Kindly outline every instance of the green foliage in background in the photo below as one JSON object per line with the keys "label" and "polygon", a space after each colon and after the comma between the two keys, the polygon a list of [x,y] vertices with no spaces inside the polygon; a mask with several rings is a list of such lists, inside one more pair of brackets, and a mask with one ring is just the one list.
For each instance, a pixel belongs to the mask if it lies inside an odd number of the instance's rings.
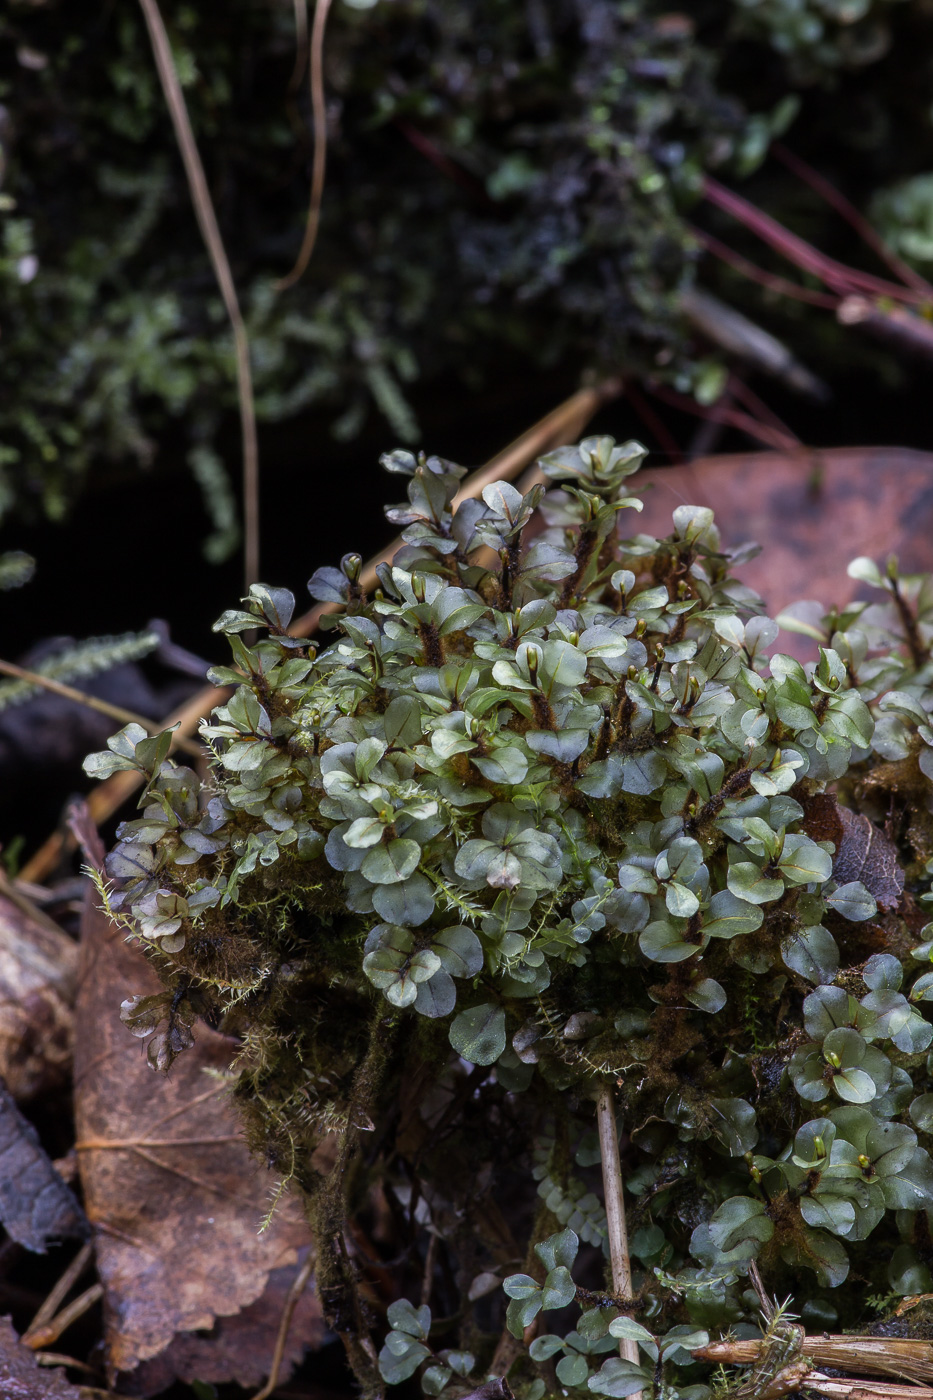
{"label": "green foliage in background", "polygon": [[[503,481],[451,511],[463,469],[398,450],[383,461],[408,482],[408,501],[386,512],[406,541],[365,597],[355,554],[311,576],[311,596],[332,606],[332,640],[320,648],[288,634],[295,598],[264,584],[217,621],[233,659],[211,675],[233,692],[202,730],[216,757],[207,783],[167,757],[170,738],[127,727],[84,766],[98,778],[126,768],[146,777],[140,816],[124,823],[108,863],[111,907],[150,953],[166,991],[124,1003],[123,1018],[161,1069],[191,1042],[199,1014],[241,1037],[234,1091],[252,1147],[304,1196],[317,1241],[320,1296],[368,1394],[419,1372],[425,1393],[462,1393],[489,1371],[502,1321],[517,1341],[541,1312],[556,1312],[558,1328],[508,1356],[511,1384],[527,1400],[559,1385],[572,1394],[710,1396],[709,1378],[690,1355],[712,1333],[756,1327],[757,1302],[745,1283],[750,1261],[817,1326],[859,1324],[866,1287],[882,1297],[931,1291],[933,1190],[931,1060],[933,815],[933,582],[857,559],[849,572],[877,591],[877,604],[791,610],[785,622],[819,640],[819,661],[806,666],[774,648],[779,628],[732,570],[754,550],[724,551],[710,509],[679,505],[666,539],[631,532],[641,446],[593,437],[541,459],[547,485],[523,495]],[[338,1239],[376,1184],[409,1224],[395,1264],[402,1289],[426,1304],[395,1303],[376,1373],[354,1272]],[[597,1266],[606,1238],[591,1098],[611,1084],[623,1123],[635,1297],[614,1296]],[[529,1240],[524,1265],[491,1227],[494,1209]],[[326,1132],[336,1131],[337,1163],[322,1177],[313,1153]],[[416,1250],[432,1232],[445,1263],[422,1270]],[[643,1365],[610,1356],[620,1339],[638,1342]],[[504,1319],[485,1298],[500,1279],[510,1300]],[[573,1331],[563,1309],[582,1306]]]}
{"label": "green foliage in background", "polygon": [[[420,376],[450,373],[475,390],[507,368],[516,376],[555,366],[660,375],[690,393],[711,362],[687,334],[677,310],[677,291],[693,278],[696,253],[686,225],[703,171],[745,175],[762,159],[773,131],[791,118],[798,96],[882,57],[892,40],[890,0],[814,0],[806,5],[714,0],[678,15],[660,0],[527,1],[382,0],[366,8],[335,4],[327,30],[328,174],[319,242],[309,274],[287,293],[273,290],[296,252],[306,212],[311,148],[306,89],[288,90],[296,52],[292,0],[202,6],[170,0],[162,8],[247,318],[261,421],[284,421],[310,408],[325,408],[339,437],[353,436],[375,410],[402,442],[418,437],[409,388]],[[14,508],[61,518],[90,468],[149,466],[157,456],[187,461],[205,496],[212,524],[206,552],[217,560],[237,546],[233,493],[216,443],[234,405],[231,338],[194,218],[141,16],[135,5],[104,9],[88,0],[11,0],[0,19],[0,140],[4,165],[0,236],[4,352],[0,364],[0,518]],[[922,163],[929,119],[911,115],[895,144]],[[803,54],[808,66],[804,81],[793,64]]]}

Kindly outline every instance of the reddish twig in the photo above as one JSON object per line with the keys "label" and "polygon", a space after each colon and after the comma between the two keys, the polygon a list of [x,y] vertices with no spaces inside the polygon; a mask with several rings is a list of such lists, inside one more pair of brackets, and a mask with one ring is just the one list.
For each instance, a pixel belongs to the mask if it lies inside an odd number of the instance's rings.
{"label": "reddish twig", "polygon": [[763,400],[737,374],[731,374],[727,386],[727,392],[746,407],[761,423],[768,424],[777,431],[786,435],[788,439],[794,440],[801,447],[805,446],[794,432],[773,411],[767,403]]}
{"label": "reddish twig", "polygon": [[859,293],[909,303],[916,303],[918,295],[897,284],[851,268],[826,255],[749,202],[708,176],[703,180],[703,193],[711,203],[740,222],[762,240],[800,268],[812,274],[841,296]]}
{"label": "reddish twig", "polygon": [[868,299],[860,296],[849,296],[842,301],[836,311],[838,321],[845,326],[861,326],[876,336],[910,352],[929,358],[933,355],[933,324],[922,317],[902,307],[879,308]]}
{"label": "reddish twig", "polygon": [[925,300],[933,299],[933,286],[894,252],[869,222],[836,187],[806,162],[778,142],[771,145],[771,152],[793,173],[802,180],[845,219],[866,245],[870,247],[893,274]]}
{"label": "reddish twig", "polygon": [[681,394],[667,386],[654,381],[646,386],[656,398],[694,416],[706,419],[711,418],[746,433],[755,440],[785,453],[793,453],[800,450],[801,445],[797,439],[760,422],[751,415],[720,401],[708,406],[699,405],[691,396]]}
{"label": "reddish twig", "polygon": [[481,183],[447,156],[431,139],[405,119],[395,118],[393,123],[415,150],[430,162],[448,178],[459,185],[475,198],[486,204],[493,203]]}
{"label": "reddish twig", "polygon": [[681,464],[685,458],[682,450],[662,419],[654,410],[651,405],[633,381],[626,381],[626,395],[637,414],[647,428],[652,432],[670,460],[675,465]]}
{"label": "reddish twig", "polygon": [[778,275],[767,272],[704,230],[690,227],[691,234],[706,250],[744,276],[778,295],[788,297],[829,310],[835,310],[839,303],[838,297],[828,293],[802,287]]}

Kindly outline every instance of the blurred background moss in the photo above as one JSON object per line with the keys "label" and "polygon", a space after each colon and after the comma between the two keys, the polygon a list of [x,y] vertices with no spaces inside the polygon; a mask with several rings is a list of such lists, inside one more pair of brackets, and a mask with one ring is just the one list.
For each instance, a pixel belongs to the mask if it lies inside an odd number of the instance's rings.
{"label": "blurred background moss", "polygon": [[[687,225],[697,219],[742,248],[749,237],[698,203],[703,172],[746,185],[747,196],[837,257],[863,258],[849,229],[783,168],[761,163],[778,131],[866,208],[909,259],[933,254],[932,6],[925,0],[703,0],[679,11],[655,0],[379,0],[367,5],[336,0],[325,38],[328,168],[320,236],[308,273],[290,290],[274,290],[299,248],[307,205],[313,134],[291,0],[235,0],[209,7],[167,0],[162,8],[249,328],[260,424],[290,426],[318,412],[317,428],[344,442],[375,426],[380,446],[420,442],[426,396],[482,398],[534,378],[572,388],[585,370],[662,378],[685,394],[710,394],[722,357],[683,323],[678,295],[696,276],[700,250]],[[202,547],[217,562],[238,544],[233,346],[195,220],[140,11],[95,0],[11,0],[0,17],[0,138],[4,154],[0,246],[0,520],[63,519],[82,489],[183,470],[203,495]],[[905,373],[885,352],[851,342],[823,312],[781,300],[714,264],[702,269],[703,282],[805,350],[823,377],[860,364],[893,384]],[[277,462],[264,452],[267,485]]]}

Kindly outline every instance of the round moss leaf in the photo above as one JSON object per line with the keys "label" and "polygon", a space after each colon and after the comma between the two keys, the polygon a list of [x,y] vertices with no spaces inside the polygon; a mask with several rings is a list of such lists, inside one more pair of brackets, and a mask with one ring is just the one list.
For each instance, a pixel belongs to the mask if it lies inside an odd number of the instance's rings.
{"label": "round moss leaf", "polygon": [[464,1059],[479,1065],[491,1065],[499,1058],[506,1046],[505,1014],[502,1008],[486,1003],[460,1012],[455,1018],[450,1028],[449,1039],[452,1046]]}

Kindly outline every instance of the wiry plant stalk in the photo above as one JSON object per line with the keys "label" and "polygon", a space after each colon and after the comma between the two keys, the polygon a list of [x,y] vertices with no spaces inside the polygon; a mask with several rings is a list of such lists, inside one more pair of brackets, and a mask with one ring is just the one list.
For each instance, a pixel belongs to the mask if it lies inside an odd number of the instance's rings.
{"label": "wiry plant stalk", "polygon": [[[623,1192],[623,1186],[616,1120],[611,1087],[607,1082],[600,1086],[597,1098],[597,1122],[613,1284],[613,1290],[619,1298],[629,1299],[633,1296],[632,1277]],[[623,1338],[620,1342],[620,1357],[638,1366],[639,1358],[637,1341]],[[642,1400],[642,1391],[633,1393],[632,1400]]]}
{"label": "wiry plant stalk", "polygon": [[215,274],[233,334],[243,453],[244,564],[246,587],[257,580],[259,573],[259,477],[258,444],[248,339],[227,254],[224,246],[167,34],[157,0],[139,0],[148,30],[158,73],[184,167],[198,224]]}
{"label": "wiry plant stalk", "polygon": [[[153,733],[159,733],[164,727],[163,721],[156,721],[87,693],[65,683],[36,671],[0,659],[0,673],[47,691],[103,714],[122,724],[135,723]],[[196,758],[201,758],[205,752],[204,746],[184,737],[178,737],[177,746]]]}
{"label": "wiry plant stalk", "polygon": [[[313,252],[318,233],[325,180],[327,144],[326,115],[323,68],[323,49],[325,29],[331,0],[316,0],[310,46],[310,86],[313,120],[313,163],[310,201],[303,241],[294,265],[287,275],[275,283],[276,290],[281,291],[291,287],[300,279],[307,267]],[[295,12],[304,14],[304,27],[308,24],[303,3]],[[296,21],[296,27],[300,36],[301,26]]]}

